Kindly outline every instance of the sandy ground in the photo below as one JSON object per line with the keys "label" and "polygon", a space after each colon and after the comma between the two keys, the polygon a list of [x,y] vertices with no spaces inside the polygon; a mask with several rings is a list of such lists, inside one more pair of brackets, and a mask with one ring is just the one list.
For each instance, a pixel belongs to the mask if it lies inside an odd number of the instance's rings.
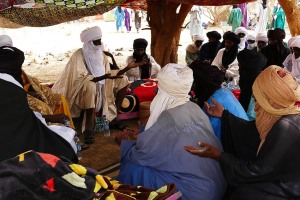
{"label": "sandy ground", "polygon": [[[88,27],[96,26],[100,26],[102,30],[103,36],[102,40],[108,50],[114,54],[117,62],[121,67],[125,67],[126,58],[133,53],[132,44],[134,39],[139,38],[145,38],[149,43],[151,35],[149,30],[143,30],[137,33],[135,29],[128,33],[126,31],[122,32],[116,32],[115,22],[108,22],[96,20],[91,22],[78,22],[66,23],[49,27],[39,28],[27,27],[16,29],[0,29],[0,34],[8,34],[13,40],[14,46],[22,50],[26,53],[26,57],[23,68],[28,74],[38,77],[42,83],[55,82],[61,73],[73,52],[77,49],[82,47],[80,36],[81,31]],[[185,50],[186,46],[191,42],[191,38],[187,29],[182,30],[180,42],[181,45],[178,50],[179,59],[179,63],[184,64]],[[146,28],[148,23],[143,21],[142,28]],[[146,52],[150,54],[149,44]]]}
{"label": "sandy ground", "polygon": [[[141,30],[138,34],[134,28],[128,34],[123,27],[124,33],[117,32],[113,21],[109,22],[97,20],[90,20],[90,22],[73,22],[61,24],[49,27],[39,28],[27,27],[16,29],[10,29],[0,28],[0,34],[8,34],[13,40],[14,45],[26,53],[26,57],[23,68],[27,73],[38,78],[43,83],[52,83],[56,81],[64,68],[70,57],[75,50],[82,47],[80,36],[81,31],[88,27],[96,26],[100,26],[102,30],[103,36],[102,40],[105,45],[106,49],[113,53],[119,66],[125,67],[126,58],[133,53],[132,43],[135,38],[145,38],[150,44],[151,33],[150,35],[150,30]],[[183,29],[181,34],[180,43],[181,45],[178,50],[178,55],[179,59],[178,63],[185,64],[185,47],[192,42],[190,36],[189,29]],[[223,32],[232,29],[228,26],[226,26],[221,28],[211,27],[203,31],[203,34],[211,30],[217,30],[222,34]],[[144,20],[142,23],[142,28],[146,28],[148,23]],[[150,54],[149,44],[146,52]],[[287,36],[286,41],[289,37],[291,36]]]}

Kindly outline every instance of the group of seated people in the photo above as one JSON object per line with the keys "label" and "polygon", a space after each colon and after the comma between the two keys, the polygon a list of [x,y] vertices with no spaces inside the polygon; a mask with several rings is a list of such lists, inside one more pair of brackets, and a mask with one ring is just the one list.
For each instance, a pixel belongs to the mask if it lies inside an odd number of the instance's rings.
{"label": "group of seated people", "polygon": [[[150,115],[144,131],[140,133],[136,132],[136,141],[121,140],[121,168],[117,179],[121,183],[147,187],[155,190],[173,182],[183,195],[183,199],[300,199],[300,174],[298,170],[300,164],[297,160],[299,133],[298,123],[300,110],[296,104],[300,99],[300,90],[295,73],[299,71],[297,59],[300,55],[300,39],[296,37],[289,43],[292,53],[288,56],[291,51],[283,42],[285,34],[281,29],[269,30],[267,35],[256,35],[256,42],[242,29],[236,29],[236,33],[224,32],[222,44],[220,35],[217,31],[207,32],[209,42],[202,45],[203,37],[194,36],[195,46],[189,48],[199,49],[198,57],[187,65],[169,63],[161,69],[152,57],[145,53],[148,42],[143,39],[138,39],[133,42],[134,52],[127,60],[127,67],[119,69],[111,53],[103,51],[101,39],[102,35],[100,27],[92,27],[83,31],[80,36],[83,46],[74,53],[60,77],[51,90],[58,95],[46,96],[48,90],[38,85],[34,79],[23,72],[21,68],[24,61],[24,53],[10,44],[0,44],[0,88],[4,94],[0,101],[3,112],[0,116],[3,147],[0,162],[27,151],[32,150],[64,157],[77,163],[76,150],[73,143],[58,133],[46,123],[48,115],[63,113],[62,120],[78,117],[84,112],[83,129],[85,143],[93,143],[94,118],[97,111],[105,114],[113,125],[118,124],[117,115],[130,80],[134,81],[150,77],[158,79],[158,92],[150,106]],[[232,80],[239,84],[241,91],[239,100],[226,88],[222,87],[222,82]],[[255,110],[255,120],[250,120],[246,112],[252,97]],[[36,103],[31,103],[33,98],[48,105],[47,113],[43,113],[44,107],[33,108]],[[192,88],[196,94],[198,104],[191,102],[189,94]],[[56,109],[66,106],[60,112]]]}

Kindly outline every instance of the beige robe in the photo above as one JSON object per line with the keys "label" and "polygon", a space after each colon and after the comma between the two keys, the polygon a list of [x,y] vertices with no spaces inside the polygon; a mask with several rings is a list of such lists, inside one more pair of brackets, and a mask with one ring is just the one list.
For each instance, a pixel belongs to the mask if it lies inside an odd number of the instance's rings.
{"label": "beige robe", "polygon": [[[96,83],[91,81],[93,77],[87,69],[84,58],[82,53],[82,49],[78,49],[72,56],[69,61],[60,77],[57,81],[52,88],[52,90],[65,96],[70,106],[72,117],[79,117],[81,111],[92,108],[96,108],[100,97],[102,101],[103,114],[106,115],[108,120],[110,121],[117,117],[117,112],[115,102],[115,97],[117,92],[121,89],[125,87],[129,84],[127,76],[123,76],[123,78],[117,79],[106,79],[105,83],[102,87],[101,96],[99,94]],[[110,70],[109,62],[106,56],[104,54],[104,61],[103,65],[105,68],[105,73],[111,73],[111,75],[116,75],[119,70]]]}

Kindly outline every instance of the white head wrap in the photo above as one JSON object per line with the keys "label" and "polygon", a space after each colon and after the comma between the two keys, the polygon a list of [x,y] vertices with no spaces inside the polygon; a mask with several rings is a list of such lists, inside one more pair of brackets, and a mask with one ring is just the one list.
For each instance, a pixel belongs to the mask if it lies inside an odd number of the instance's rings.
{"label": "white head wrap", "polygon": [[268,41],[267,33],[265,32],[260,32],[262,33],[258,33],[256,37],[256,42],[261,41],[263,41],[267,43]]}
{"label": "white head wrap", "polygon": [[191,69],[185,65],[175,64],[171,63],[168,64],[160,70],[157,77],[158,79],[158,93],[152,102],[150,108],[150,116],[146,126],[146,129],[150,128],[157,120],[161,113],[165,110],[179,106],[184,104],[188,102],[190,98],[188,94],[191,88],[193,81],[193,73]]}
{"label": "white head wrap", "polygon": [[299,40],[300,36],[293,36],[295,37],[291,37],[288,41],[288,46],[289,48],[293,47],[297,47],[300,48],[299,44]]}
{"label": "white head wrap", "polygon": [[198,40],[203,41],[205,40],[203,36],[201,35],[193,35],[193,40],[194,42]]}
{"label": "white head wrap", "polygon": [[238,35],[240,33],[244,33],[245,35],[246,37],[248,33],[248,32],[246,28],[242,27],[238,27],[235,31],[235,34]]}
{"label": "white head wrap", "polygon": [[[94,45],[93,42],[95,40],[101,39],[102,35],[101,29],[97,26],[89,28],[88,28],[83,31],[80,35],[80,40],[84,43],[83,46],[82,50],[86,64],[88,69],[94,77],[96,77],[103,76],[105,73],[104,58],[102,49],[102,45],[97,45],[99,46]],[[102,100],[101,96],[100,98],[102,85],[105,84],[105,80],[103,80],[98,82],[99,102],[97,106],[96,111],[100,109],[102,104]]]}
{"label": "white head wrap", "polygon": [[13,43],[11,38],[7,35],[1,35],[0,38],[0,46],[9,46],[13,47]]}
{"label": "white head wrap", "polygon": [[[255,36],[253,34],[249,34],[248,36],[247,34],[247,41],[250,40],[254,40],[255,41]],[[255,46],[256,45],[255,42],[253,44],[248,43],[247,49],[252,50]]]}
{"label": "white head wrap", "polygon": [[253,34],[249,34],[248,36],[247,34],[247,40],[254,40],[255,42],[256,39],[254,35]]}
{"label": "white head wrap", "polygon": [[235,34],[238,35],[240,33],[242,33],[246,35],[242,38],[240,38],[240,42],[238,46],[240,50],[241,49],[244,49],[245,47],[245,43],[247,39],[247,35],[248,33],[246,28],[242,27],[238,27],[235,31]]}

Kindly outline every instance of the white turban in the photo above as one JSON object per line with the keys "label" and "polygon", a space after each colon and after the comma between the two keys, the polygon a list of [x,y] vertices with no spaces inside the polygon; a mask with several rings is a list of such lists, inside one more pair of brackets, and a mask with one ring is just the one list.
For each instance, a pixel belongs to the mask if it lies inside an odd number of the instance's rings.
{"label": "white turban", "polygon": [[256,41],[258,42],[259,41],[263,41],[267,43],[268,41],[267,33],[265,32],[261,32],[263,33],[258,33],[256,37]]}
{"label": "white turban", "polygon": [[9,46],[13,47],[13,43],[11,38],[7,35],[1,35],[0,38],[0,47],[3,46]]}
{"label": "white turban", "polygon": [[289,48],[292,47],[296,47],[300,48],[300,40],[299,42],[300,36],[294,36],[296,37],[291,37],[288,42],[288,46]]}
{"label": "white turban", "polygon": [[198,40],[203,41],[205,40],[203,36],[201,35],[193,35],[193,40],[194,42]]}
{"label": "white turban", "polygon": [[238,35],[240,33],[244,33],[245,35],[245,37],[248,33],[247,29],[243,27],[239,27],[235,30],[235,34]]}
{"label": "white turban", "polygon": [[165,110],[179,106],[189,102],[190,97],[188,93],[191,89],[193,81],[193,73],[191,69],[185,65],[175,64],[171,63],[168,64],[160,70],[157,77],[158,79],[158,93],[155,97],[151,104],[150,109],[150,116],[146,126],[146,129],[150,128],[157,120],[161,113]]}
{"label": "white turban", "polygon": [[254,35],[253,34],[249,34],[248,36],[247,34],[247,40],[254,40],[255,42],[256,39]]}
{"label": "white turban", "polygon": [[[102,45],[94,45],[92,41],[100,39],[102,35],[101,29],[97,26],[89,28],[88,28],[83,31],[80,35],[81,40],[84,44],[82,50],[85,61],[88,69],[94,77],[97,77],[105,75],[104,57],[102,49],[103,49]],[[102,97],[101,95],[102,85],[105,84],[105,80],[104,80],[97,82],[98,88],[98,100],[99,98],[98,104],[96,107],[96,111],[99,111],[102,105]]]}
{"label": "white turban", "polygon": [[91,41],[100,39],[102,36],[102,32],[100,28],[101,27],[95,26],[93,27],[91,27],[84,30],[82,32],[80,35],[81,42],[86,43],[90,42]]}

